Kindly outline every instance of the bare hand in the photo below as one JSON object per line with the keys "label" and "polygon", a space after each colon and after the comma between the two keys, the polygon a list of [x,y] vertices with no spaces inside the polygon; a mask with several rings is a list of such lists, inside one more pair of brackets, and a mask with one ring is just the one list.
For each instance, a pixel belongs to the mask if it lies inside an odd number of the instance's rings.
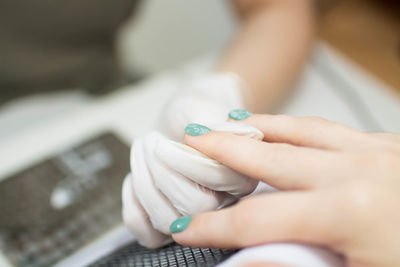
{"label": "bare hand", "polygon": [[287,116],[253,115],[241,122],[260,128],[265,137],[263,142],[244,137],[222,132],[212,132],[199,136],[185,135],[185,142],[189,145],[225,165],[244,174],[267,183],[283,191],[275,193],[260,195],[248,198],[231,207],[222,210],[204,213],[193,217],[188,227],[172,236],[178,243],[199,247],[213,247],[238,248],[273,242],[298,242],[326,246],[346,256],[348,266],[400,266],[400,135],[384,133],[364,133],[318,118],[296,118]]}

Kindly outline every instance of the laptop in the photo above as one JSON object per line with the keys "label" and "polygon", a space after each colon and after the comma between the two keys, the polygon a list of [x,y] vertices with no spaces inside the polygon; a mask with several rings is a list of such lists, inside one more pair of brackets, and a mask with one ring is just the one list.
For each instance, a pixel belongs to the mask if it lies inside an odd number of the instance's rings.
{"label": "laptop", "polygon": [[[45,112],[33,118],[29,113],[29,107],[22,102],[20,109],[28,108],[26,120],[19,119],[17,124],[6,115],[9,110],[0,109],[0,266],[208,266],[215,266],[236,252],[231,250],[189,248],[173,244],[157,250],[149,250],[137,244],[134,237],[123,225],[121,217],[121,187],[123,178],[129,171],[129,149],[133,138],[154,129],[159,115],[167,100],[186,79],[205,71],[207,64],[197,62],[190,66],[158,75],[147,80],[118,90],[114,93],[95,100],[77,96],[74,103],[49,114]],[[382,84],[364,73],[325,45],[318,45],[315,54],[298,85],[298,89],[281,112],[298,116],[321,116],[363,130],[400,132],[400,99]],[[50,100],[36,99],[38,105],[42,107],[54,103]]]}

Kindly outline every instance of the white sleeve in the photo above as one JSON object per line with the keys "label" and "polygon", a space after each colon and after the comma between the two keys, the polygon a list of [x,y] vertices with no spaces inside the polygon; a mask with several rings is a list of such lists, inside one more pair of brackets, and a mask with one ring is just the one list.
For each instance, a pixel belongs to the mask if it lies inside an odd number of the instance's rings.
{"label": "white sleeve", "polygon": [[270,244],[247,248],[243,249],[229,258],[217,267],[225,267],[240,266],[247,263],[258,262],[264,262],[280,264],[287,266],[306,267],[344,267],[345,263],[344,258],[333,252],[323,248],[312,246],[289,243],[278,243],[274,244]]}

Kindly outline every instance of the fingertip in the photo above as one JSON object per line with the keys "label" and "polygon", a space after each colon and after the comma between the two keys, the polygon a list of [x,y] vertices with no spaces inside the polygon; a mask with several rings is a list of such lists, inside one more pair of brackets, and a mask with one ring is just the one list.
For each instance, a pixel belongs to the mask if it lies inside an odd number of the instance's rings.
{"label": "fingertip", "polygon": [[199,136],[207,133],[211,131],[211,129],[206,126],[199,124],[195,123],[191,123],[187,125],[184,130],[186,134],[193,136]]}
{"label": "fingertip", "polygon": [[[196,239],[193,235],[191,227],[192,218],[186,220],[185,218],[186,217],[182,217],[180,218],[179,218],[171,224],[170,231],[171,229],[171,236],[173,240],[177,243],[182,245],[189,246],[193,245],[196,243]],[[187,225],[183,226],[181,225],[177,227],[177,224],[180,224],[179,220],[181,220],[186,221]]]}
{"label": "fingertip", "polygon": [[213,131],[209,128],[203,125],[194,123],[191,123],[187,125],[184,130],[185,131],[184,138],[184,143],[195,148],[198,143],[200,137],[204,135],[208,135],[206,134]]}
{"label": "fingertip", "polygon": [[242,109],[233,109],[235,110],[231,110],[228,114],[228,118],[232,119],[234,121],[241,121],[245,120],[253,115],[252,114],[252,113],[246,110]]}
{"label": "fingertip", "polygon": [[188,227],[192,220],[192,217],[190,216],[183,216],[176,219],[176,220],[171,223],[170,228],[170,232],[174,234],[174,233],[178,233],[182,232]]}
{"label": "fingertip", "polygon": [[188,134],[185,134],[184,137],[184,143],[187,145],[194,147],[196,145],[196,141],[199,139],[195,137]]}
{"label": "fingertip", "polygon": [[171,235],[173,240],[177,243],[184,246],[190,246],[192,245],[190,241],[190,239],[186,238],[186,237],[185,233],[181,232],[183,233],[175,233]]}
{"label": "fingertip", "polygon": [[185,216],[179,218],[173,222],[171,224],[170,228],[172,237],[175,242],[185,246],[206,247],[208,246],[208,234],[207,227],[211,222],[207,220],[208,216],[206,215],[210,212],[199,214],[191,217]]}

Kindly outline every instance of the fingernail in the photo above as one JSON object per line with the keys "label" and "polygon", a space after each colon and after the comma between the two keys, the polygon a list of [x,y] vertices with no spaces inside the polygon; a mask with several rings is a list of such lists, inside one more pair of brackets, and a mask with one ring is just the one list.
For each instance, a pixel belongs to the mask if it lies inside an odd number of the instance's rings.
{"label": "fingernail", "polygon": [[188,226],[192,220],[192,217],[190,216],[184,216],[175,220],[170,226],[170,232],[173,233],[178,233],[184,231]]}
{"label": "fingernail", "polygon": [[202,135],[211,131],[211,129],[205,126],[198,124],[191,123],[193,124],[188,124],[185,128],[185,132],[190,135],[193,136],[198,136]]}
{"label": "fingernail", "polygon": [[234,120],[243,120],[251,116],[253,114],[246,110],[236,109],[231,111],[230,111],[228,115],[229,117],[230,118]]}

